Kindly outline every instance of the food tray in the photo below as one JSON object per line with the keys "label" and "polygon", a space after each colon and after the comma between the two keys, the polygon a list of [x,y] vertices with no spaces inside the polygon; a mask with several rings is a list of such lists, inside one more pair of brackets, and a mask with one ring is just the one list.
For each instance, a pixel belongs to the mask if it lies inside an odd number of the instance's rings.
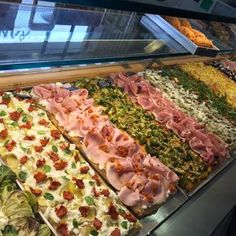
{"label": "food tray", "polygon": [[[44,224],[47,224],[53,234],[53,235],[58,236],[59,236],[54,228],[51,224],[46,218],[41,210],[39,208],[38,213],[43,221],[46,223]],[[20,190],[25,191],[24,187],[23,186],[18,179],[16,179],[16,183],[18,186]],[[7,166],[5,162],[3,160],[1,156],[0,157],[0,165],[5,165]]]}
{"label": "food tray", "polygon": [[[141,223],[143,226],[139,232],[140,233],[136,236],[141,236],[148,235],[152,232],[165,221],[185,203],[198,191],[214,178],[214,177],[220,173],[235,159],[236,159],[236,150],[234,150],[230,152],[229,158],[211,173],[208,178],[201,183],[197,188],[192,191],[188,193],[179,187],[177,187],[177,191],[174,195],[170,196],[164,204],[159,207],[158,211],[157,211],[153,214],[146,216],[142,217],[139,219]],[[43,220],[49,227],[53,235],[58,236],[58,235],[55,229],[52,225],[45,217],[42,211],[39,210],[39,214]],[[16,180],[16,182],[21,190],[25,190],[20,181]],[[0,163],[6,165],[6,164],[0,156]],[[88,160],[85,153],[81,153],[81,154],[84,158]],[[105,181],[106,184],[111,187],[109,183]],[[104,178],[98,173],[103,179],[104,181]],[[27,92],[29,88],[28,87]]]}
{"label": "food tray", "polygon": [[164,19],[161,16],[157,15],[145,14],[145,15],[149,21],[154,23],[155,25],[159,27],[172,37],[175,40],[188,51],[192,54],[197,55],[205,56],[214,57],[218,54],[219,50],[217,47],[213,46],[213,48],[201,47],[200,47],[194,43],[179,31]]}

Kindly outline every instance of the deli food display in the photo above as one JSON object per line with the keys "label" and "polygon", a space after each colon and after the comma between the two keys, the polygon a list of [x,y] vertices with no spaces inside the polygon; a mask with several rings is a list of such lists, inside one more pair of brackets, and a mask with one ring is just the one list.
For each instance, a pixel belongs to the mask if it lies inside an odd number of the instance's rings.
{"label": "deli food display", "polygon": [[206,35],[198,30],[193,28],[189,20],[184,18],[170,17],[165,17],[166,20],[173,26],[189,39],[194,43],[199,46],[202,47],[207,47],[211,48],[214,46],[212,40],[208,39]]}
{"label": "deli food display", "polygon": [[231,79],[236,82],[236,62],[234,61],[227,60],[223,61],[214,61],[206,62],[207,65],[210,65],[218,69]]}
{"label": "deli food display", "polygon": [[58,234],[63,235],[99,235],[125,235],[134,233],[141,226],[135,218],[120,202],[114,192],[105,185],[101,179],[81,156],[75,148],[75,144],[70,144],[61,134],[59,130],[50,122],[45,111],[35,106],[32,99],[24,99],[13,96],[12,93],[6,92],[1,97],[0,114],[1,112],[1,132],[0,130],[1,142],[0,152],[3,160],[16,174],[18,178],[26,190],[30,192],[37,198],[39,206],[44,215],[55,228]]}
{"label": "deli food display", "polygon": [[[2,91],[0,101],[0,148],[1,160],[9,167],[1,166],[8,174],[1,174],[2,182],[9,184],[11,188],[0,187],[3,191],[1,204],[8,204],[9,199],[13,202],[14,194],[23,199],[33,221],[37,204],[43,217],[51,227],[52,231],[41,221],[35,220],[35,227],[26,229],[41,232],[36,235],[48,235],[52,233],[60,235],[136,235],[143,227],[142,222],[148,222],[153,214],[158,215],[158,211],[180,194],[187,197],[203,185],[228,163],[232,160],[231,153],[236,148],[236,127],[235,98],[232,92],[236,85],[232,79],[209,63],[190,63],[177,66],[166,66],[156,70],[148,70],[138,73],[118,73],[102,78],[81,78],[71,83],[61,83],[41,84],[27,90],[16,90],[12,92]],[[23,231],[17,222],[7,219],[7,213],[3,211],[4,221],[2,232],[8,230]],[[17,189],[18,184],[26,193]]]}

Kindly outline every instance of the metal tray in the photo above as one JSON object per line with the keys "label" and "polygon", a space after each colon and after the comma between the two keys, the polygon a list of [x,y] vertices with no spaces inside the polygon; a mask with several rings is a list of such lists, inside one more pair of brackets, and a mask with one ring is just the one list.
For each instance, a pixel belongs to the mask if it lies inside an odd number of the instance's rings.
{"label": "metal tray", "polygon": [[[179,31],[169,23],[160,16],[158,15],[145,14],[145,15],[149,21],[150,26],[152,21],[155,25],[159,27],[167,33],[173,38],[188,51],[192,54],[197,55],[205,56],[214,57],[218,54],[219,50],[218,48],[214,46],[213,48],[201,47],[200,47],[194,43]],[[150,27],[153,29],[153,26]]]}

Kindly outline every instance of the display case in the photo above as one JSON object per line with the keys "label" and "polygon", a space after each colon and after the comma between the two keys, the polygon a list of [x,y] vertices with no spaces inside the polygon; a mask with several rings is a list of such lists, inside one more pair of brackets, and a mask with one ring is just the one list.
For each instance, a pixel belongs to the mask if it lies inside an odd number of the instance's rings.
{"label": "display case", "polygon": [[[23,0],[17,1],[0,2],[0,69],[1,108],[0,152],[2,165],[7,165],[16,175],[14,180],[21,190],[31,192],[38,202],[41,222],[45,221],[53,235],[172,235],[176,231],[175,235],[208,235],[216,232],[217,225],[235,204],[236,190],[231,185],[235,176],[236,136],[236,72],[235,68],[236,32],[233,3],[217,1],[206,14],[206,1],[199,3],[202,19],[190,18],[191,10],[182,2],[174,15],[171,1],[120,1],[120,6],[103,1],[39,1]],[[9,225],[18,233],[23,229],[14,226],[4,215],[6,221],[0,230],[4,233]],[[218,12],[217,4],[223,5],[232,11]],[[161,6],[159,13],[149,9],[154,4]],[[0,190],[6,188],[0,180]],[[209,206],[209,212],[204,211]]]}

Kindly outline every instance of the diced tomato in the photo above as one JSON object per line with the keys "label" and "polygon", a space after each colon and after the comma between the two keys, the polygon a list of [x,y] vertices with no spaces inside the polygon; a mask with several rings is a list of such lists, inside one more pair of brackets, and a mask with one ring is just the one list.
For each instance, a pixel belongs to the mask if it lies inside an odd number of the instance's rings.
{"label": "diced tomato", "polygon": [[87,166],[82,167],[80,168],[80,172],[83,174],[86,174],[89,170],[90,168]]}
{"label": "diced tomato", "polygon": [[3,96],[4,92],[3,90],[0,90],[0,96]]}
{"label": "diced tomato", "polygon": [[2,97],[2,100],[0,104],[8,105],[9,104],[11,99],[9,98],[11,97]]}
{"label": "diced tomato", "polygon": [[5,139],[6,138],[8,134],[8,130],[6,128],[4,129],[0,132],[0,137]]}
{"label": "diced tomato", "polygon": [[44,119],[42,119],[37,123],[46,127],[49,125],[49,122]]}
{"label": "diced tomato", "polygon": [[118,217],[119,215],[114,205],[112,203],[109,205],[108,212],[107,214],[111,216],[111,219],[116,220],[118,220]]}
{"label": "diced tomato", "polygon": [[69,148],[70,144],[68,143],[62,143],[60,146],[61,151],[62,150],[66,150],[65,149]]}
{"label": "diced tomato", "polygon": [[57,188],[62,184],[60,182],[56,181],[51,181],[51,182],[48,188],[50,190],[57,190]]}
{"label": "diced tomato", "polygon": [[137,221],[137,219],[130,213],[128,213],[124,215],[124,219],[125,218],[129,221],[133,223],[136,223]]}
{"label": "diced tomato", "polygon": [[20,126],[20,128],[27,129],[31,129],[32,125],[30,121],[27,121],[26,123]]}
{"label": "diced tomato", "polygon": [[46,180],[47,179],[47,175],[45,173],[41,172],[36,172],[34,175],[34,177],[37,183],[40,183]]}
{"label": "diced tomato", "polygon": [[32,98],[28,99],[26,99],[26,102],[29,103],[34,103],[34,99]]}
{"label": "diced tomato", "polygon": [[98,230],[102,227],[102,223],[99,219],[95,218],[93,221],[93,226]]}
{"label": "diced tomato", "polygon": [[85,187],[84,183],[82,179],[78,179],[74,177],[73,179],[75,182],[78,188],[82,189],[86,188]]}
{"label": "diced tomato", "polygon": [[0,123],[4,123],[4,119],[2,118],[0,118]]}
{"label": "diced tomato", "polygon": [[43,192],[39,189],[34,189],[30,187],[30,191],[36,196],[40,196],[42,193]]}
{"label": "diced tomato", "polygon": [[106,197],[107,197],[111,194],[110,193],[108,189],[104,189],[101,191],[101,195],[102,194]]}
{"label": "diced tomato", "polygon": [[97,185],[100,186],[101,185],[101,181],[98,175],[96,174],[95,173],[92,177],[93,180],[95,180]]}
{"label": "diced tomato", "polygon": [[59,139],[61,135],[59,131],[57,130],[51,130],[51,136],[55,139]]}
{"label": "diced tomato", "polygon": [[54,165],[55,169],[58,170],[62,170],[67,166],[67,162],[63,160],[60,160],[54,163]]}
{"label": "diced tomato", "polygon": [[57,228],[57,231],[60,235],[65,236],[69,236],[70,235],[68,229],[67,224],[65,223],[60,223]]}
{"label": "diced tomato", "polygon": [[9,114],[11,119],[14,121],[18,121],[21,115],[21,112],[15,111],[14,112],[10,112]]}
{"label": "diced tomato", "polygon": [[26,135],[24,138],[24,140],[26,140],[30,141],[35,140],[35,136],[33,135]]}
{"label": "diced tomato", "polygon": [[92,193],[95,197],[99,197],[100,193],[98,192],[97,191],[95,187],[92,188]]}
{"label": "diced tomato", "polygon": [[58,154],[52,151],[47,153],[52,161],[55,162],[59,160],[59,158]]}
{"label": "diced tomato", "polygon": [[20,158],[20,162],[21,164],[25,164],[27,162],[28,158],[26,155]]}
{"label": "diced tomato", "polygon": [[111,236],[120,236],[121,235],[120,230],[119,228],[116,228],[112,231]]}
{"label": "diced tomato", "polygon": [[5,145],[7,146],[5,146],[8,151],[11,152],[14,148],[16,146],[16,142],[13,140],[7,144]]}
{"label": "diced tomato", "polygon": [[45,139],[41,139],[40,142],[43,147],[45,147],[48,143],[50,139],[45,137],[43,138]]}
{"label": "diced tomato", "polygon": [[39,167],[43,167],[45,165],[46,161],[44,158],[42,159],[38,159],[36,163],[36,166]]}
{"label": "diced tomato", "polygon": [[73,193],[69,191],[64,191],[63,194],[64,199],[69,200],[67,201],[71,201],[74,197]]}
{"label": "diced tomato", "polygon": [[79,210],[82,216],[83,217],[87,217],[89,213],[89,209],[91,209],[87,206],[83,206],[79,207]]}
{"label": "diced tomato", "polygon": [[34,147],[34,148],[36,152],[42,152],[43,150],[43,146],[41,145],[37,146]]}
{"label": "diced tomato", "polygon": [[55,211],[58,217],[61,218],[67,215],[67,208],[64,206],[62,205],[60,206],[56,208],[55,207]]}
{"label": "diced tomato", "polygon": [[37,109],[36,108],[36,107],[32,105],[31,104],[28,108],[28,111],[31,112]]}

